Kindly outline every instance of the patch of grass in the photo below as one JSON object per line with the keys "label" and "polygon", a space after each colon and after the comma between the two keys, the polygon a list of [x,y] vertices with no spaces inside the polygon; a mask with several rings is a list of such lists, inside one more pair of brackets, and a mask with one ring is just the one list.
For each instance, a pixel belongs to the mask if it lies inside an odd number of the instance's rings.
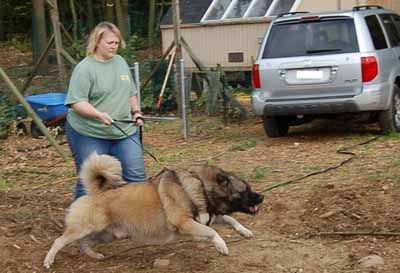
{"label": "patch of grass", "polygon": [[391,133],[387,133],[383,135],[383,139],[388,140],[400,140],[400,133],[394,132],[389,132]]}
{"label": "patch of grass", "polygon": [[[163,163],[168,165],[170,163],[174,162],[178,162],[181,157],[181,154],[177,153],[171,153],[173,154],[168,153],[164,153],[158,157],[158,160]],[[154,152],[153,154],[155,155]]]}
{"label": "patch of grass", "polygon": [[17,190],[21,187],[13,181],[18,181],[16,173],[9,171],[3,171],[1,172],[0,173],[0,191]]}
{"label": "patch of grass", "polygon": [[256,181],[260,181],[264,179],[266,176],[266,171],[264,167],[256,167],[253,172],[251,176],[251,179]]}
{"label": "patch of grass", "polygon": [[14,185],[9,184],[11,183],[6,183],[8,182],[4,180],[0,180],[0,191],[7,191],[13,188]]}
{"label": "patch of grass", "polygon": [[247,139],[238,143],[232,145],[232,151],[245,151],[255,147],[257,144],[257,140],[254,138],[251,138]]}
{"label": "patch of grass", "polygon": [[29,52],[31,49],[31,42],[29,38],[27,36],[23,35],[16,35],[16,36],[11,39],[11,40],[4,42],[1,43],[1,46],[8,47],[13,47],[23,52]]}
{"label": "patch of grass", "polygon": [[394,166],[400,166],[400,158],[396,157],[397,158],[392,159],[391,164]]}
{"label": "patch of grass", "polygon": [[253,88],[249,87],[244,87],[240,88],[237,88],[233,90],[233,94],[236,96],[250,96],[252,91],[253,91]]}
{"label": "patch of grass", "polygon": [[66,188],[66,191],[73,193],[75,193],[76,183],[76,181],[72,181],[74,182],[70,184],[67,184],[65,188]]}
{"label": "patch of grass", "polygon": [[14,214],[14,219],[17,221],[15,222],[21,223],[31,221],[34,217],[32,213],[31,212],[27,212],[26,211],[22,212],[18,212]]}
{"label": "patch of grass", "polygon": [[382,176],[386,179],[389,180],[396,181],[400,181],[400,175],[392,173],[393,172],[386,171],[388,172],[384,172]]}
{"label": "patch of grass", "polygon": [[207,161],[207,165],[216,166],[217,164],[215,160],[211,159]]}
{"label": "patch of grass", "polygon": [[383,171],[385,172],[381,172],[369,175],[368,177],[367,175],[367,181],[370,183],[374,183],[382,181],[382,180],[394,182],[400,182],[400,175],[392,172],[390,171]]}
{"label": "patch of grass", "polygon": [[366,177],[366,178],[369,183],[373,183],[377,181],[379,181],[379,175],[377,174],[372,174]]}
{"label": "patch of grass", "polygon": [[154,124],[146,122],[143,127],[143,132],[152,132],[154,129]]}
{"label": "patch of grass", "polygon": [[190,134],[199,135],[208,135],[212,134],[212,135],[216,136],[218,135],[223,136],[223,131],[219,129],[223,128],[224,127],[220,118],[208,117],[203,115],[201,116],[190,116],[189,118],[190,130]]}

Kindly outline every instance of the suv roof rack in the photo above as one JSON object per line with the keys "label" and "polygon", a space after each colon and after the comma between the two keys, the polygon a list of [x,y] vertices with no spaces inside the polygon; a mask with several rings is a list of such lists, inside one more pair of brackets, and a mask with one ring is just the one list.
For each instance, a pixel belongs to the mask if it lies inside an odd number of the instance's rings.
{"label": "suv roof rack", "polygon": [[365,10],[374,9],[383,9],[383,7],[378,5],[361,5],[359,6],[354,6],[352,10],[355,11]]}
{"label": "suv roof rack", "polygon": [[308,11],[296,11],[294,12],[287,12],[278,14],[276,18],[278,18],[288,15],[302,14],[309,13]]}

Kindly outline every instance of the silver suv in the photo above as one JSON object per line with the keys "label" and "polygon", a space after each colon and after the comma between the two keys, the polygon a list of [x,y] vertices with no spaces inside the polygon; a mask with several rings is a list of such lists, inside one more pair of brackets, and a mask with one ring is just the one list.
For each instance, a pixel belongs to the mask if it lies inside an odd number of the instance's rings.
{"label": "silver suv", "polygon": [[260,47],[252,73],[253,86],[252,99],[252,107],[255,114],[263,119],[265,132],[270,137],[277,137],[287,135],[290,126],[301,125],[316,118],[350,114],[360,120],[371,122],[378,122],[383,132],[400,131],[400,16],[379,6],[356,6],[352,10],[323,13],[289,13],[279,15],[271,24]]}

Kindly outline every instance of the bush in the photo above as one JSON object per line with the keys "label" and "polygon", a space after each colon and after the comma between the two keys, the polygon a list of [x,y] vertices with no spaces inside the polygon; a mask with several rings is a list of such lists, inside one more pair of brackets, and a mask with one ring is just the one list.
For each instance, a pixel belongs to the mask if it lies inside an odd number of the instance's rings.
{"label": "bush", "polygon": [[0,95],[0,138],[4,139],[5,138],[9,135],[11,123],[19,116],[23,115],[23,110],[6,96],[7,95]]}

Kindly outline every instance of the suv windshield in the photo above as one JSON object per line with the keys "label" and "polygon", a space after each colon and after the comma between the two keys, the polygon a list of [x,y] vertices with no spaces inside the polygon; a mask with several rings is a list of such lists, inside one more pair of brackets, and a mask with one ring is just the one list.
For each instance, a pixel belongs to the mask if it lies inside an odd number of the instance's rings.
{"label": "suv windshield", "polygon": [[295,22],[292,21],[288,22],[276,23],[272,25],[269,37],[262,56],[264,58],[277,58],[316,55],[323,54],[353,53],[359,51],[355,30],[354,23],[351,18],[341,19],[333,18],[335,19],[322,19],[317,21]]}

